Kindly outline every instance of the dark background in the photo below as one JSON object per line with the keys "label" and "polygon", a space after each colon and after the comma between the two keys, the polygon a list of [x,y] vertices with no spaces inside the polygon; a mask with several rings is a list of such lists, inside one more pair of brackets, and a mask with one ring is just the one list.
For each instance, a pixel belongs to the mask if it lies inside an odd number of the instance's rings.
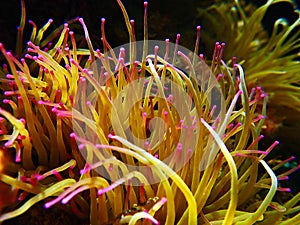
{"label": "dark background", "polygon": [[[38,0],[25,0],[26,10],[26,21],[31,20],[35,22],[40,29],[51,17],[54,21],[49,30],[51,30],[69,20],[78,17],[83,17],[88,28],[94,45],[100,44],[100,30],[101,18],[106,18],[106,26],[107,38],[111,45],[115,47],[128,41],[128,37],[123,17],[120,8],[115,0],[89,0],[85,1],[75,0],[48,0],[44,1]],[[204,7],[210,5],[212,1],[198,0],[190,0],[186,1],[178,0],[149,0],[149,11],[148,15],[149,33],[149,39],[165,40],[167,38],[174,41],[177,33],[181,33],[181,45],[193,50],[196,33],[194,28],[198,25],[201,25],[201,21],[197,17],[197,8]],[[6,1],[0,0],[0,42],[4,43],[6,49],[14,49],[16,44],[16,27],[20,24],[21,0],[12,0]],[[143,39],[143,0],[122,0],[130,18],[135,20],[136,26],[135,25],[137,39]],[[288,4],[277,4],[269,10],[263,24],[267,31],[271,32],[274,21],[279,17],[285,16],[290,22],[296,19],[292,6]],[[25,27],[25,44],[29,37],[32,28],[31,25],[27,23]],[[249,0],[247,1],[257,5],[263,4],[265,0]],[[202,31],[205,32],[205,26]],[[299,7],[299,0],[297,0],[298,4]]]}

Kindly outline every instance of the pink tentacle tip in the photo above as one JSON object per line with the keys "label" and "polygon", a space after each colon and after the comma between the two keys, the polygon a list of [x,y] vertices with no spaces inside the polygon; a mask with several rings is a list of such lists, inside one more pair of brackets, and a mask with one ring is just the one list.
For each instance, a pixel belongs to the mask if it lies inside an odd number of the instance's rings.
{"label": "pink tentacle tip", "polygon": [[104,189],[99,189],[97,193],[98,196],[102,195],[102,194],[106,192],[102,190]]}
{"label": "pink tentacle tip", "polygon": [[242,124],[242,122],[238,122],[236,125],[236,127],[240,127]]}
{"label": "pink tentacle tip", "polygon": [[79,18],[78,20],[80,23],[84,23],[84,22],[83,18]]}
{"label": "pink tentacle tip", "polygon": [[27,53],[26,55],[25,53],[25,58],[30,59],[32,59],[32,56]]}
{"label": "pink tentacle tip", "polygon": [[113,165],[114,164],[110,163],[109,168],[108,168],[110,172],[113,171]]}
{"label": "pink tentacle tip", "polygon": [[224,75],[220,73],[221,74],[218,74],[217,78],[218,82],[223,76]]}
{"label": "pink tentacle tip", "polygon": [[8,148],[12,145],[12,141],[8,141],[4,144],[4,148]]}
{"label": "pink tentacle tip", "polygon": [[280,181],[285,180],[289,180],[289,176],[284,176],[282,177],[277,177],[277,180]]}
{"label": "pink tentacle tip", "polygon": [[20,118],[19,121],[23,124],[25,125],[26,124],[26,120],[24,118]]}
{"label": "pink tentacle tip", "polygon": [[6,54],[11,58],[13,57],[11,52],[7,52]]}
{"label": "pink tentacle tip", "polygon": [[24,135],[18,135],[17,139],[19,140],[23,140],[26,139],[26,136]]}
{"label": "pink tentacle tip", "polygon": [[182,150],[182,143],[178,143],[177,148],[177,150]]}
{"label": "pink tentacle tip", "polygon": [[9,96],[13,94],[13,92],[11,91],[5,91],[4,94],[4,96]]}
{"label": "pink tentacle tip", "polygon": [[33,48],[36,47],[38,46],[36,46],[30,41],[28,41],[27,44],[28,46]]}
{"label": "pink tentacle tip", "polygon": [[3,99],[3,103],[6,104],[7,104],[11,101],[8,99]]}
{"label": "pink tentacle tip", "polygon": [[239,90],[237,93],[238,97],[239,96],[244,92],[241,90]]}
{"label": "pink tentacle tip", "polygon": [[291,188],[284,188],[278,187],[277,190],[283,192],[291,192]]}
{"label": "pink tentacle tip", "polygon": [[70,95],[69,98],[71,102],[72,104],[74,100],[74,96],[72,95]]}
{"label": "pink tentacle tip", "polygon": [[65,205],[66,204],[68,203],[70,199],[66,197],[67,198],[62,199],[61,203]]}
{"label": "pink tentacle tip", "polygon": [[54,113],[57,113],[58,111],[57,107],[53,107],[51,111]]}
{"label": "pink tentacle tip", "polygon": [[179,51],[176,53],[180,56],[185,55],[180,51]]}
{"label": "pink tentacle tip", "polygon": [[91,170],[91,166],[90,165],[86,163],[85,168],[84,168],[80,170],[80,174],[84,174],[90,171]]}
{"label": "pink tentacle tip", "polygon": [[260,98],[265,98],[267,95],[264,93],[260,95]]}
{"label": "pink tentacle tip", "polygon": [[71,63],[75,65],[77,65],[77,64],[73,58],[71,58],[70,60],[70,64]]}
{"label": "pink tentacle tip", "polygon": [[80,77],[79,80],[79,82],[86,82],[86,78],[84,77]]}
{"label": "pink tentacle tip", "polygon": [[44,204],[44,208],[48,209],[49,208],[53,205],[51,202],[46,203]]}
{"label": "pink tentacle tip", "polygon": [[11,74],[7,74],[6,77],[8,79],[13,79],[15,77]]}
{"label": "pink tentacle tip", "polygon": [[167,198],[166,197],[162,197],[161,201],[163,205],[164,204],[167,202]]}

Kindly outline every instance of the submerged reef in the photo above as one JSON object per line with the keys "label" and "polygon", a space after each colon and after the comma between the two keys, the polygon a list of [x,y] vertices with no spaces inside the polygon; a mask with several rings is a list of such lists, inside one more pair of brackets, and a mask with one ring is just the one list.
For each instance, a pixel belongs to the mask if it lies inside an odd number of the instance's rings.
{"label": "submerged reef", "polygon": [[[25,0],[22,4],[22,15],[15,52],[9,51],[0,43],[1,58],[0,81],[1,98],[0,123],[0,223],[6,224],[29,212],[35,205],[44,206],[40,210],[46,212],[54,208],[78,218],[78,224],[102,225],[107,224],[272,224],[294,224],[300,220],[300,193],[293,193],[283,182],[300,167],[293,164],[294,156],[284,159],[270,157],[271,153],[278,151],[278,140],[261,150],[259,144],[270,132],[270,114],[284,106],[291,110],[280,122],[288,120],[292,113],[299,110],[299,17],[289,26],[282,19],[276,22],[272,33],[269,37],[260,23],[269,7],[280,2],[292,2],[279,0],[269,1],[255,9],[238,1],[217,2],[204,10],[199,10],[199,17],[205,17],[208,24],[214,20],[223,21],[214,38],[202,31],[203,27],[197,26],[194,50],[190,51],[180,45],[181,34],[176,36],[174,43],[170,41],[149,40],[148,28],[156,24],[148,24],[148,2],[144,2],[143,41],[137,41],[135,20],[130,20],[122,1],[116,0],[122,13],[129,38],[128,43],[112,49],[106,34],[106,19],[101,19],[101,48],[96,50],[83,18],[76,18],[51,31],[51,18],[41,29],[31,20],[33,30],[24,50],[23,43],[26,20]],[[211,57],[198,53],[202,40],[204,44],[214,48]]]}

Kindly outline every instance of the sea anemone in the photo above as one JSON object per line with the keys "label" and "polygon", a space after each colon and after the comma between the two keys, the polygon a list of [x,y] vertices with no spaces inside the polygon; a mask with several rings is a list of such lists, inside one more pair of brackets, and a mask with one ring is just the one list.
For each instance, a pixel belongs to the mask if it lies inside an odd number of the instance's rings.
{"label": "sea anemone", "polygon": [[[221,1],[206,8],[199,8],[198,20],[203,21],[202,27],[209,32],[202,33],[202,41],[209,53],[214,40],[222,41],[227,43],[224,55],[224,59],[228,61],[234,54],[240,61],[240,63],[247,72],[246,77],[248,89],[250,89],[254,86],[261,86],[268,95],[268,109],[266,122],[263,132],[268,135],[269,139],[279,138],[282,142],[283,150],[287,148],[294,153],[298,153],[299,139],[295,131],[299,130],[300,88],[299,90],[300,78],[299,72],[300,70],[299,55],[300,45],[300,20],[299,7],[297,10],[295,1],[275,0],[270,0],[259,6],[247,4],[243,1]],[[272,28],[268,33],[264,26],[267,20],[271,21],[267,25]],[[288,16],[277,12],[284,9],[288,11]]]}
{"label": "sea anemone", "polygon": [[148,2],[144,2],[144,42],[135,42],[134,20],[130,20],[121,1],[117,0],[123,14],[129,35],[129,44],[112,50],[105,36],[105,18],[101,22],[103,50],[94,50],[87,28],[82,18],[75,19],[82,25],[87,48],[78,48],[78,42],[67,24],[50,35],[57,42],[41,46],[41,39],[51,20],[38,32],[35,27],[24,57],[19,59],[0,44],[0,49],[9,65],[4,65],[0,88],[4,92],[3,103],[8,106],[0,108],[1,148],[0,160],[11,157],[0,169],[0,181],[11,186],[13,193],[8,205],[3,206],[0,218],[1,222],[22,214],[39,201],[44,201],[45,210],[63,204],[80,218],[87,219],[89,224],[250,224],[257,222],[263,224],[294,224],[299,218],[299,194],[279,203],[275,198],[277,192],[290,192],[289,188],[281,187],[277,182],[285,179],[300,166],[283,172],[276,172],[293,158],[281,161],[271,168],[265,158],[280,142],[274,142],[267,150],[258,150],[258,143],[263,137],[260,133],[265,121],[268,97],[259,85],[248,91],[243,66],[237,63],[235,56],[228,64],[222,59],[225,43],[216,43],[212,59],[207,67],[203,54],[198,55],[200,36],[200,26],[197,27],[197,36],[194,54],[179,45],[180,35],[177,35],[175,43],[148,40],[147,15]]}

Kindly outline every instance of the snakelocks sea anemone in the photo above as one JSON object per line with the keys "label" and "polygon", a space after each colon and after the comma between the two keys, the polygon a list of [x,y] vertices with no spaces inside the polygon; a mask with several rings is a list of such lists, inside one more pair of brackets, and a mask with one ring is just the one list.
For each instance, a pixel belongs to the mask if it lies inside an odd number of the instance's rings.
{"label": "snakelocks sea anemone", "polygon": [[[298,10],[295,1],[272,0],[267,1],[258,8],[251,4],[247,5],[242,1],[235,1],[234,5],[231,1],[221,1],[206,8],[199,9],[198,20],[203,21],[202,27],[209,32],[203,32],[202,41],[207,49],[210,49],[215,39],[226,42],[226,50],[224,53],[224,59],[228,61],[233,55],[237,57],[245,70],[247,71],[246,76],[248,89],[254,86],[261,86],[268,95],[268,109],[266,122],[266,126],[263,131],[271,140],[273,137],[280,138],[281,142],[282,151],[287,151],[286,148],[295,153],[299,152],[299,139],[296,131],[300,129],[300,119],[299,115],[300,105],[299,97],[300,90],[299,86],[300,82],[299,66],[300,32],[300,25],[299,2],[298,3]],[[269,32],[264,29],[264,25],[268,19],[272,22],[269,26]],[[284,10],[288,12],[284,14]]]}
{"label": "snakelocks sea anemone", "polygon": [[[262,87],[254,85],[252,89],[247,88],[247,72],[234,56],[227,62],[223,60],[223,53],[226,49],[225,43],[215,42],[212,60],[206,61],[203,54],[198,54],[201,29],[198,25],[195,48],[193,53],[179,45],[180,35],[176,36],[174,45],[168,38],[164,41],[148,40],[147,8],[149,3],[144,2],[144,41],[136,41],[134,23],[129,17],[121,1],[117,0],[122,11],[129,36],[129,42],[114,49],[110,46],[105,34],[105,19],[101,19],[102,49],[94,49],[83,17],[70,21],[82,25],[86,49],[82,47],[68,22],[44,39],[45,32],[53,20],[48,21],[39,31],[32,21],[33,31],[24,56],[18,49],[19,57],[8,51],[0,44],[0,49],[5,59],[0,75],[0,87],[3,94],[0,112],[0,181],[0,213],[0,222],[7,221],[24,213],[37,203],[42,201],[46,211],[54,207],[70,211],[80,218],[80,224],[192,224],[294,224],[300,220],[299,193],[287,198],[281,198],[278,193],[289,192],[290,188],[281,186],[280,181],[285,179],[300,167],[282,170],[285,164],[292,161],[293,157],[280,161],[267,161],[266,156],[280,143],[276,140],[268,149],[258,150],[258,143],[263,137],[261,132],[266,116],[268,97]],[[22,0],[23,15],[19,32],[21,38],[25,21],[25,4]],[[239,10],[240,4],[236,0],[236,5]],[[264,74],[264,67],[259,68]]]}

